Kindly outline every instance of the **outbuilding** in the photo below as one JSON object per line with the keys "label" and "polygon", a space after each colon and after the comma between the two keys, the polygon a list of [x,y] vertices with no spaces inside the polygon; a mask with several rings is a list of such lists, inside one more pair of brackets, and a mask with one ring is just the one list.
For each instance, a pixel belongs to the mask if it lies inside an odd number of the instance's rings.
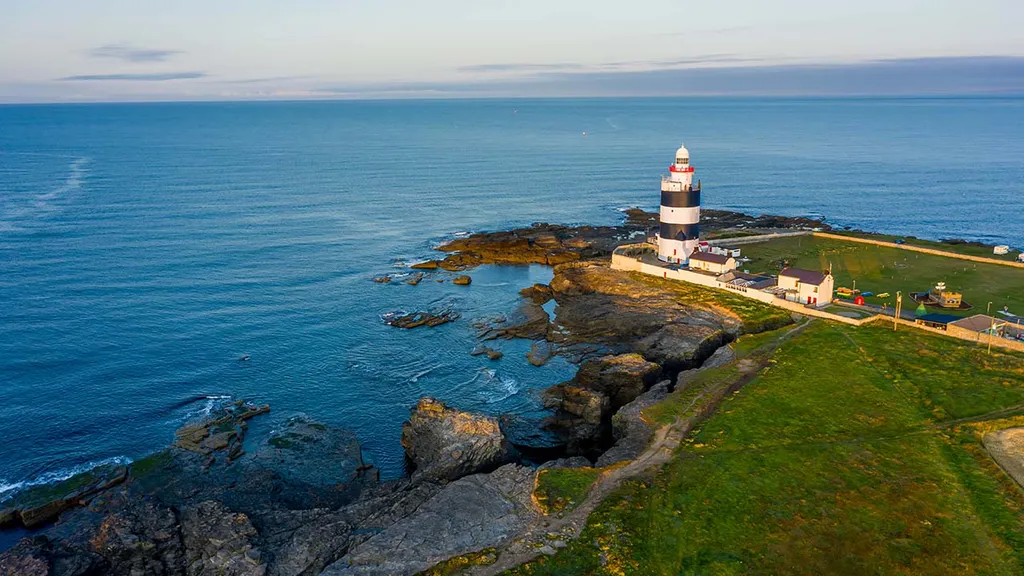
{"label": "outbuilding", "polygon": [[700,270],[717,274],[723,274],[737,268],[737,263],[735,259],[725,254],[717,254],[709,252],[696,252],[691,255],[689,263],[691,269]]}
{"label": "outbuilding", "polygon": [[790,267],[788,267],[779,272],[778,287],[785,292],[785,299],[812,306],[824,306],[830,304],[833,297],[834,283],[833,277],[829,271],[820,272]]}
{"label": "outbuilding", "polygon": [[915,319],[915,323],[928,327],[946,330],[948,324],[961,320],[963,317],[948,314],[934,313],[930,313],[919,316]]}

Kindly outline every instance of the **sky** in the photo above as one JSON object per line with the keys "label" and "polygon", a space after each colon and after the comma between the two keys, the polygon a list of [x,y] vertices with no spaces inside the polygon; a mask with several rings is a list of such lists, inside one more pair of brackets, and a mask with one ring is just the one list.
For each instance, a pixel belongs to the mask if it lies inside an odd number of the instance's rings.
{"label": "sky", "polygon": [[510,3],[491,0],[161,0],[0,0],[0,102],[518,96],[912,94],[1024,94],[1024,0],[787,0],[519,0]]}

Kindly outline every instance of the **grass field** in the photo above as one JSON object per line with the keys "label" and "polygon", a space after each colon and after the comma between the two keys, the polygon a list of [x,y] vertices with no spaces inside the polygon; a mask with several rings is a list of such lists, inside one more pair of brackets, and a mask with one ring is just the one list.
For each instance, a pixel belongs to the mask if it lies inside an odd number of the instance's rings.
{"label": "grass field", "polygon": [[993,247],[988,245],[976,244],[941,242],[905,237],[873,233],[833,230],[829,233],[887,242],[895,242],[900,239],[907,245],[915,246],[951,252],[1000,260],[1015,261],[1020,252],[1016,250],[1010,250],[1009,254],[1001,255],[993,254]]}
{"label": "grass field", "polygon": [[[895,332],[880,326],[850,327],[817,321],[800,334],[780,344],[754,380],[722,404],[717,413],[692,432],[673,461],[648,479],[629,482],[604,501],[590,517],[582,535],[554,557],[544,558],[517,570],[515,574],[1024,574],[1024,495],[998,468],[980,446],[980,430],[1024,418],[1024,355],[980,350],[954,340],[908,329]],[[767,333],[736,342],[742,356],[754,357],[776,338]],[[735,366],[716,369],[722,379]]]}
{"label": "grass field", "polygon": [[784,260],[797,267],[815,270],[826,270],[831,263],[837,286],[852,287],[855,280],[857,289],[877,294],[890,293],[888,298],[868,297],[868,303],[893,305],[897,291],[903,291],[905,310],[917,306],[909,299],[909,292],[926,292],[937,282],[944,281],[950,289],[962,292],[965,300],[975,306],[971,311],[950,313],[965,315],[985,313],[987,303],[991,301],[993,314],[1005,306],[1012,312],[1024,315],[1024,270],[1000,265],[979,263],[877,246],[809,236],[800,236],[741,246],[744,256],[753,259],[740,267],[756,272],[777,274]]}

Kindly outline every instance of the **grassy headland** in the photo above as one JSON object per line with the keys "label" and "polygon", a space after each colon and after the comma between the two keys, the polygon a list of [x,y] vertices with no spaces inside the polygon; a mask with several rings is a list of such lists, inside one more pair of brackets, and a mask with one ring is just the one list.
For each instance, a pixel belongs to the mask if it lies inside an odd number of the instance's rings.
{"label": "grassy headland", "polygon": [[[1024,355],[980,350],[957,341],[908,329],[896,332],[881,326],[850,327],[817,322],[788,340],[769,334],[746,337],[735,344],[741,360],[700,376],[715,386],[737,376],[737,364],[755,359],[765,366],[749,384],[723,402],[717,413],[692,432],[671,462],[647,479],[628,482],[606,499],[589,518],[583,533],[564,550],[517,569],[516,574],[1014,574],[1024,573],[1024,496],[983,451],[979,433],[995,420],[1010,421],[1024,413]],[[657,421],[684,415],[688,405],[678,399],[707,384],[693,381],[644,414]]]}

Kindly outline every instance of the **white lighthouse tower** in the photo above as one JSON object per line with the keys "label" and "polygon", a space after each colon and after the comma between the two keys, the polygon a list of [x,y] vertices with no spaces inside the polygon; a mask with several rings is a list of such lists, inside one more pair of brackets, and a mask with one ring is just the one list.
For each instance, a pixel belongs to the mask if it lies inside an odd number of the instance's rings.
{"label": "white lighthouse tower", "polygon": [[662,177],[660,211],[660,227],[657,238],[659,260],[676,263],[687,263],[690,256],[699,244],[700,194],[700,184],[694,187],[692,181],[695,170],[691,164],[688,150],[683,145],[676,153],[674,164],[669,167],[670,176]]}

